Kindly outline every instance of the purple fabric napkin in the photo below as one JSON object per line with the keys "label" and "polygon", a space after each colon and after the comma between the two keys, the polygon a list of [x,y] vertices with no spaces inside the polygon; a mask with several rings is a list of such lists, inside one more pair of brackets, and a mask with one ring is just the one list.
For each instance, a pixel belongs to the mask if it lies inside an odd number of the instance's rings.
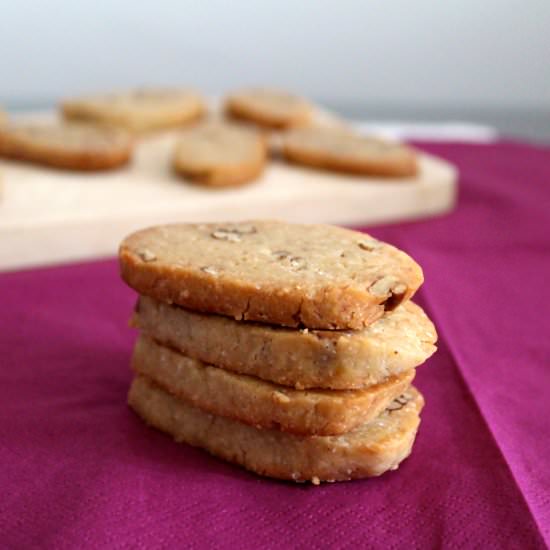
{"label": "purple fabric napkin", "polygon": [[422,145],[427,149],[456,163],[461,171],[459,204],[455,213],[438,219],[375,229],[370,232],[405,249],[425,267],[426,282],[417,299],[437,325],[440,335],[439,352],[418,370],[417,384],[428,401],[413,454],[398,470],[375,479],[315,487],[263,479],[222,462],[197,449],[173,443],[169,438],[145,426],[126,406],[126,394],[131,376],[128,363],[135,334],[126,325],[135,297],[120,281],[115,260],[0,275],[0,547],[13,548],[299,548],[544,548],[550,541],[550,172],[550,149],[510,143],[491,145]]}

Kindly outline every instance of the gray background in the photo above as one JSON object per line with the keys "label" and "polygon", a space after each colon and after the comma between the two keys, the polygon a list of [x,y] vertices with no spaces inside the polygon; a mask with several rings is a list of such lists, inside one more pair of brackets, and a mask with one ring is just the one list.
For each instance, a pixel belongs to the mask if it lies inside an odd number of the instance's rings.
{"label": "gray background", "polygon": [[3,3],[0,18],[0,102],[11,108],[44,106],[74,93],[142,85],[163,85],[190,84],[206,93],[219,94],[225,90],[249,84],[269,84],[300,92],[349,115],[367,119],[464,120],[492,123],[505,132],[550,139],[550,0],[391,0],[383,2],[349,1],[264,0],[191,2],[122,0],[116,2],[55,0],[46,2],[22,0]]}

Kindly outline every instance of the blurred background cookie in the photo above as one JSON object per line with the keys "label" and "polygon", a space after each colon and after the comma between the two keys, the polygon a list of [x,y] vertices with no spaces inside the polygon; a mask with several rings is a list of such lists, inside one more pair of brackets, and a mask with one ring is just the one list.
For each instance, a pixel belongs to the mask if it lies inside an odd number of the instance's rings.
{"label": "blurred background cookie", "polygon": [[305,99],[283,91],[264,88],[257,88],[238,91],[229,95],[225,102],[225,112],[229,117],[248,122],[270,129],[282,129],[310,124],[313,117],[313,108]]}
{"label": "blurred background cookie", "polygon": [[394,177],[410,177],[416,175],[418,169],[416,155],[412,149],[400,144],[360,135],[337,128],[316,127],[292,129],[283,135],[282,153],[288,161],[317,168],[349,173],[358,174]]}
{"label": "blurred background cookie", "polygon": [[195,182],[212,187],[220,187],[238,185],[254,180],[262,173],[266,160],[266,145],[263,136],[255,130],[221,122],[209,122],[198,125],[182,132],[174,154],[173,167],[177,173]]}
{"label": "blurred background cookie", "polygon": [[61,168],[88,171],[113,169],[127,163],[131,158],[133,146],[132,141],[127,132],[112,128],[102,128],[78,124],[53,124],[28,124],[8,125],[0,128],[0,156],[6,158],[13,159]]}
{"label": "blurred background cookie", "polygon": [[61,107],[64,117],[69,120],[83,121],[118,126],[134,132],[143,132],[181,126],[201,118],[206,113],[206,106],[202,97],[193,91],[180,89],[144,89],[139,90],[69,99],[63,102]]}

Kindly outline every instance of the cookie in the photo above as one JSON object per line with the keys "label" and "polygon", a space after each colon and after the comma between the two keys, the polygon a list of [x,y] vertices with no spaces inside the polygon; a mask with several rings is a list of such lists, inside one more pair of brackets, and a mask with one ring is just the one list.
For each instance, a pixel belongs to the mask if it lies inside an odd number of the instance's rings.
{"label": "cookie", "polygon": [[61,109],[65,119],[117,126],[128,130],[137,133],[170,128],[184,125],[199,119],[205,114],[206,110],[205,102],[201,96],[193,91],[176,89],[145,89],[125,92],[100,95],[71,99],[62,103]]}
{"label": "cookie", "polygon": [[421,364],[435,352],[437,336],[434,326],[419,306],[409,301],[386,314],[369,327],[356,331],[297,330],[252,322],[243,323],[223,316],[193,312],[174,305],[169,305],[143,295],[139,300],[131,324],[161,343],[176,349],[189,357],[233,371],[298,389],[320,388],[341,389],[356,389],[382,382],[390,376],[398,375]]}
{"label": "cookie", "polygon": [[325,127],[296,128],[285,133],[282,140],[282,154],[290,162],[311,167],[353,174],[389,177],[414,177],[418,171],[417,157],[415,152],[410,148],[403,145],[360,135],[338,129]]}
{"label": "cookie", "polygon": [[264,137],[258,132],[254,130],[224,123],[205,123],[184,131],[180,134],[173,161],[175,171],[186,178],[204,185],[214,187],[222,187],[240,185],[254,180],[260,176],[266,164],[267,149]]}
{"label": "cookie", "polygon": [[299,97],[282,91],[266,89],[249,89],[233,93],[225,100],[225,111],[228,116],[235,119],[252,123],[268,129],[283,129],[310,124],[313,118],[313,108],[307,101]]}
{"label": "cookie", "polygon": [[142,335],[137,341],[132,358],[132,366],[135,372],[146,377],[171,394],[211,414],[228,417],[261,428],[276,429],[302,435],[331,435],[344,433],[377,417],[388,405],[408,388],[414,377],[414,369],[363,390],[347,391],[321,390],[300,391],[222,369],[185,356]]}
{"label": "cookie", "polygon": [[136,232],[124,239],[119,250],[121,274],[126,283],[140,293],[168,303],[174,303],[193,310],[230,316],[238,320],[250,320],[295,327],[301,326],[323,329],[359,329],[370,324],[411,297],[424,280],[421,268],[405,253],[366,234],[333,226],[291,224],[274,221],[253,221],[252,222],[209,224],[176,224],[153,227]]}
{"label": "cookie", "polygon": [[319,482],[347,480],[380,475],[386,471],[395,469],[410,453],[420,421],[419,414],[423,406],[424,401],[420,393],[412,387],[396,400],[376,419],[345,434],[334,436],[300,436],[276,430],[261,430],[231,419],[210,414],[170,395],[144,377],[138,375],[133,381],[129,394],[128,403],[146,423],[169,434],[177,441],[200,447],[221,458],[240,465],[257,474],[286,480]]}
{"label": "cookie", "polygon": [[132,141],[126,131],[110,128],[100,128],[77,124],[44,124],[38,125],[24,124],[0,126],[0,156],[7,158],[40,164],[60,168],[87,171],[106,170],[113,169],[126,164],[131,158],[133,147]]}

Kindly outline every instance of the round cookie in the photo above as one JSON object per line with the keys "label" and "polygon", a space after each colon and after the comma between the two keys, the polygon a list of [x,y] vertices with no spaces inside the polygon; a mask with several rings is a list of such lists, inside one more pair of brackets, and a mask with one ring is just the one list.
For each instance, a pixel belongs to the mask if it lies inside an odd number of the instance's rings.
{"label": "round cookie", "polygon": [[313,116],[313,107],[302,98],[282,91],[266,89],[250,89],[232,93],[225,101],[225,111],[228,116],[240,120],[250,122],[269,129],[283,129],[307,125],[311,123]]}
{"label": "round cookie", "polygon": [[198,313],[145,296],[140,296],[130,325],[152,337],[155,341],[194,359],[237,373],[250,376],[299,390],[316,388],[343,390],[358,389],[381,383],[390,377],[399,376],[423,363],[436,351],[437,334],[433,324],[420,307],[410,301],[385,314],[370,326],[360,330],[296,330],[274,325],[239,321],[219,315]]}
{"label": "round cookie", "polygon": [[180,135],[173,159],[173,165],[176,172],[188,179],[207,186],[216,187],[222,187],[240,185],[256,179],[262,172],[266,163],[267,150],[265,141],[262,135],[255,130],[224,123],[204,123],[184,131]]}
{"label": "round cookie", "polygon": [[385,471],[394,470],[410,454],[420,422],[420,413],[424,405],[423,396],[412,386],[393,402],[375,420],[361,425],[346,434],[327,436],[301,436],[277,430],[259,429],[232,419],[207,413],[186,401],[175,398],[144,376],[138,375],[133,379],[128,398],[129,406],[148,424],[170,435],[177,441],[200,447],[214,455],[265,476],[296,481],[310,481],[317,485],[322,481],[340,481],[381,475]]}
{"label": "round cookie", "polygon": [[112,128],[102,128],[76,124],[43,124],[39,125],[20,124],[0,127],[0,156],[7,158],[30,162],[55,167],[76,170],[89,171],[113,169],[127,163],[131,158],[133,147],[132,141],[127,132]]}
{"label": "round cookie", "polygon": [[411,177],[417,174],[418,169],[416,155],[412,149],[403,145],[382,140],[363,136],[339,129],[314,127],[292,129],[284,134],[282,150],[284,157],[289,161],[294,163],[323,169],[354,174],[390,177]]}
{"label": "round cookie", "polygon": [[167,89],[145,89],[132,91],[71,99],[64,102],[61,107],[63,114],[66,119],[118,126],[136,133],[181,126],[201,118],[206,113],[206,107],[201,95],[189,90]]}
{"label": "round cookie", "polygon": [[134,233],[122,241],[119,251],[121,274],[126,283],[141,294],[198,311],[230,316],[238,320],[251,320],[294,327],[301,326],[324,329],[364,328],[411,297],[423,282],[422,269],[407,254],[366,234],[333,226],[296,224],[260,220],[248,222],[209,224],[177,224],[152,227]]}

